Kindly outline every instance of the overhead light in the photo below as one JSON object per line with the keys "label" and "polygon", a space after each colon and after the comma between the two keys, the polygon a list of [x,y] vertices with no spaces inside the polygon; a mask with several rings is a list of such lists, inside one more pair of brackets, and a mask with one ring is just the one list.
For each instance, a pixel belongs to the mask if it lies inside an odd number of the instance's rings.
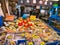
{"label": "overhead light", "polygon": [[33,0],[33,3],[36,3],[36,0]]}
{"label": "overhead light", "polygon": [[29,3],[29,0],[27,0],[27,3]]}
{"label": "overhead light", "polygon": [[50,5],[52,5],[52,2],[50,2]]}
{"label": "overhead light", "polygon": [[43,1],[41,0],[39,2],[39,4],[43,4]]}
{"label": "overhead light", "polygon": [[47,1],[46,0],[44,4],[47,5]]}
{"label": "overhead light", "polygon": [[21,0],[21,3],[23,3],[23,0]]}
{"label": "overhead light", "polygon": [[60,1],[58,0],[48,0],[51,1]]}
{"label": "overhead light", "polygon": [[49,0],[45,0],[47,1]]}

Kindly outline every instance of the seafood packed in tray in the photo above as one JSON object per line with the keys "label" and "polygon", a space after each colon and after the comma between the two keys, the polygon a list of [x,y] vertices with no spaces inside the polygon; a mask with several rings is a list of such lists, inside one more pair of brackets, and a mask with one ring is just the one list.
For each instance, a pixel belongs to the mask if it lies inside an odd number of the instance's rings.
{"label": "seafood packed in tray", "polygon": [[[5,26],[3,26],[0,28],[8,34],[0,33],[3,34],[2,36],[5,37],[5,42],[7,40],[8,43],[7,43],[8,45],[16,45],[16,42],[18,42],[18,40],[25,40],[26,42],[25,42],[24,44],[23,43],[21,45],[42,45],[42,44],[45,45],[46,43],[48,43],[48,42],[54,42],[54,41],[60,40],[60,36],[50,27],[45,23],[42,20],[39,19],[36,19],[36,20],[30,20],[30,18],[24,19],[23,18],[20,18],[13,21],[7,21],[7,22],[6,21],[4,22]],[[3,39],[0,37],[1,39],[0,40],[2,40],[3,41]],[[2,42],[0,42],[1,44]],[[4,35],[6,35],[4,36]],[[25,43],[27,43],[25,44]]]}

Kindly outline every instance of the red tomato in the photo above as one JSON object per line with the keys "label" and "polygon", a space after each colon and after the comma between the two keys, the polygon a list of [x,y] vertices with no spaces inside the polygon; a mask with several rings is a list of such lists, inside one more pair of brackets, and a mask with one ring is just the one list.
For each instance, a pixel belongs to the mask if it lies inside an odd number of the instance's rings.
{"label": "red tomato", "polygon": [[30,26],[27,24],[23,25],[27,28]]}
{"label": "red tomato", "polygon": [[26,24],[28,22],[25,20],[24,19],[23,24]]}
{"label": "red tomato", "polygon": [[18,23],[18,26],[22,26],[24,24],[22,23]]}
{"label": "red tomato", "polygon": [[33,23],[29,24],[29,26],[34,26],[31,24]]}

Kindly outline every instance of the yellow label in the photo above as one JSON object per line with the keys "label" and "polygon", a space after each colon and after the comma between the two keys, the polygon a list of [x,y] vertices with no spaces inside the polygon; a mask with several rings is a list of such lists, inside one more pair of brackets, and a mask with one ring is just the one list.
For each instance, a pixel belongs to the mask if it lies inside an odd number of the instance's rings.
{"label": "yellow label", "polygon": [[39,38],[39,36],[33,36],[33,38]]}
{"label": "yellow label", "polygon": [[15,42],[14,41],[10,41],[10,43],[11,45],[15,45]]}
{"label": "yellow label", "polygon": [[25,36],[25,34],[21,34],[21,36]]}
{"label": "yellow label", "polygon": [[33,42],[28,42],[28,45],[33,45]]}
{"label": "yellow label", "polygon": [[35,38],[35,35],[37,34],[32,34],[32,37]]}
{"label": "yellow label", "polygon": [[40,45],[45,45],[45,43],[43,42],[41,42]]}
{"label": "yellow label", "polygon": [[42,32],[41,28],[40,30],[40,34]]}
{"label": "yellow label", "polygon": [[36,16],[32,15],[30,16],[30,20],[36,20]]}
{"label": "yellow label", "polygon": [[9,39],[10,39],[13,37],[11,36],[6,37]]}

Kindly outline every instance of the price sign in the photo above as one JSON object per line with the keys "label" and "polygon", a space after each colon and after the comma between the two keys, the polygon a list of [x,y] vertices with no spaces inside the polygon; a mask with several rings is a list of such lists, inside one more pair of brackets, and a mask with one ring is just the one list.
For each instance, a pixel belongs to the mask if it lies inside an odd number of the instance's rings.
{"label": "price sign", "polygon": [[9,21],[13,21],[15,16],[13,15],[6,15],[6,19],[5,20]]}
{"label": "price sign", "polygon": [[41,42],[40,45],[45,45],[45,43],[43,42]]}
{"label": "price sign", "polygon": [[32,15],[30,16],[30,20],[36,20],[36,16]]}
{"label": "price sign", "polygon": [[28,42],[28,45],[33,45],[33,42]]}

